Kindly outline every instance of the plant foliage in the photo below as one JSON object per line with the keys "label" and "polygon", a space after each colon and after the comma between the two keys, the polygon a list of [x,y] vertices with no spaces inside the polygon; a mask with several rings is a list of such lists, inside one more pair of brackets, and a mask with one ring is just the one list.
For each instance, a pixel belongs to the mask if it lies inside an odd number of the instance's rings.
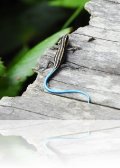
{"label": "plant foliage", "polygon": [[[5,69],[2,63],[2,61],[0,65],[0,71],[3,76],[0,78],[0,96],[6,95],[9,96],[15,96],[20,90],[23,84],[23,83],[27,78],[29,76],[33,75],[33,73],[34,73],[32,69],[35,68],[38,58],[43,55],[47,48],[49,48],[55,44],[60,37],[70,32],[70,28],[62,30],[61,31],[53,35],[41,42],[31,49],[30,50],[26,47],[15,57],[6,71],[4,72],[4,69]],[[4,75],[3,75],[3,71],[4,73]]]}
{"label": "plant foliage", "polygon": [[[72,30],[69,28],[71,24],[80,13],[83,9],[84,5],[88,0],[29,0],[17,0],[12,3],[8,0],[5,1],[9,3],[6,7],[6,3],[1,2],[0,9],[0,18],[1,20],[0,25],[1,29],[0,34],[0,44],[1,48],[0,51],[0,55],[2,55],[2,60],[6,60],[6,58],[9,54],[13,54],[13,57],[7,58],[8,63],[0,61],[0,97],[5,96],[14,96],[18,95],[22,88],[24,83],[28,77],[33,75],[33,71],[32,69],[36,66],[38,58],[42,56],[47,49],[54,45],[60,37],[68,33]],[[13,51],[18,48],[20,48],[19,53],[18,51],[14,56]],[[33,47],[31,47],[31,41]],[[35,47],[34,44],[38,44]],[[62,31],[61,29],[62,26]]]}

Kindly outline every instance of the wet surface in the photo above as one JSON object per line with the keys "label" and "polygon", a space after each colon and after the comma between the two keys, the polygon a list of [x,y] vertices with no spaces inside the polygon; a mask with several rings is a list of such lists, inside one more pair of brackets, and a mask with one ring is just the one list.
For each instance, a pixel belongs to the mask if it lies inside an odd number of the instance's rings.
{"label": "wet surface", "polygon": [[94,166],[96,165],[95,160],[103,167],[101,160],[109,161],[109,163],[113,162],[114,158],[110,160],[108,159],[114,156],[117,162],[119,160],[120,150],[120,122],[118,121],[86,121],[79,120],[69,121],[71,120],[65,121],[45,121],[41,120],[37,121],[33,120],[27,121],[29,120],[15,121],[17,120],[5,121],[0,120],[0,166],[5,167],[35,167],[43,166],[46,167],[53,167],[57,164],[57,167],[71,166],[76,163],[76,167],[82,164],[82,165],[87,167],[90,163]]}

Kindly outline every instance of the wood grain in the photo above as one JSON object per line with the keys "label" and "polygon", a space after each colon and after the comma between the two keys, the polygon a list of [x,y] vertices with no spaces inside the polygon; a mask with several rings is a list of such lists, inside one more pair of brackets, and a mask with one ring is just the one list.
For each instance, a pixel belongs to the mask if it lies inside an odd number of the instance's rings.
{"label": "wood grain", "polygon": [[68,46],[66,53],[67,58],[66,63],[67,67],[61,68],[59,72],[53,78],[50,83],[50,87],[61,89],[79,89],[88,92],[90,95],[92,100],[92,104],[87,104],[85,99],[82,95],[76,94],[54,95],[46,93],[43,89],[43,82],[44,78],[51,69],[52,67],[45,69],[42,73],[42,69],[46,68],[48,61],[52,61],[56,51],[55,49],[48,49],[41,59],[38,61],[39,67],[38,76],[36,80],[33,84],[29,86],[26,92],[21,97],[9,98],[4,97],[0,102],[0,119],[120,119],[120,11],[120,0],[92,0],[85,5],[86,10],[91,14],[89,25],[78,29],[70,35],[69,42],[71,47],[78,47],[77,51],[70,51]]}

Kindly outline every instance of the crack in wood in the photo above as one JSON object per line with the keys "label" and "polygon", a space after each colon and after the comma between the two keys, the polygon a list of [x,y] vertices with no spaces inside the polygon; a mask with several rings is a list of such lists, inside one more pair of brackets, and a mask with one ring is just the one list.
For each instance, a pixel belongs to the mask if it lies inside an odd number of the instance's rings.
{"label": "crack in wood", "polygon": [[103,1],[109,2],[113,4],[113,3],[118,4],[120,4],[120,2],[119,2],[115,0],[105,0]]}
{"label": "crack in wood", "polygon": [[18,107],[13,106],[9,106],[5,105],[7,106],[3,105],[0,105],[2,107],[8,107],[12,109],[13,111],[9,114],[5,114],[7,115],[11,115],[13,113],[14,109],[22,110],[28,112],[37,114],[42,116],[54,118],[52,119],[62,119],[60,118],[51,116],[40,113],[32,111]]}
{"label": "crack in wood", "polygon": [[[50,95],[43,92],[42,87],[43,77],[49,69],[43,72],[39,71],[38,76],[40,79],[35,81],[36,83],[31,87],[29,86],[24,96],[17,98],[16,96],[13,100],[7,99],[1,100],[1,110],[6,110],[3,108],[9,108],[14,110],[12,111],[8,111],[4,114],[11,116],[18,110],[23,110],[24,114],[28,112],[32,114],[36,114],[36,119],[38,114],[39,115],[50,118],[58,119],[65,118],[69,119],[76,117],[80,110],[79,118],[81,117],[85,118],[85,113],[89,114],[89,118],[93,117],[100,118],[104,119],[104,114],[107,119],[119,119],[120,117],[119,110],[120,112],[120,88],[119,84],[120,80],[120,59],[119,55],[120,51],[119,47],[120,43],[119,26],[120,24],[119,13],[120,4],[118,0],[92,0],[87,3],[85,7],[91,15],[90,22],[89,26],[84,27],[80,28],[74,32],[70,36],[70,42],[72,46],[77,46],[82,45],[73,55],[67,48],[68,53],[67,66],[70,70],[66,70],[66,68],[64,72],[57,74],[50,83],[52,87],[64,88],[65,85],[68,89],[73,86],[77,88],[81,88],[86,91],[88,90],[93,98],[92,104],[88,105],[84,100],[73,95]],[[39,66],[43,69],[47,64],[48,59],[53,59],[53,54],[54,56],[56,50],[49,49],[45,57],[40,59]],[[45,108],[43,114],[39,113],[39,108]],[[21,101],[22,99],[22,103],[27,103],[21,107]],[[36,92],[38,96],[32,97]],[[74,72],[70,65],[74,66]],[[30,114],[25,115],[29,118],[31,118],[27,116]],[[13,107],[16,105],[19,107]],[[100,108],[101,112],[98,112]],[[39,107],[37,110],[37,106]]]}
{"label": "crack in wood", "polygon": [[[119,73],[115,73],[109,72],[106,71],[93,68],[89,68],[89,67],[78,64],[77,64],[73,62],[68,61],[66,62],[79,66],[73,70],[77,69],[75,70],[80,70],[84,68],[84,69],[91,70],[95,71],[100,72],[111,75],[116,75],[116,76],[120,75]],[[70,68],[72,67],[69,67],[69,63],[68,66],[68,68]],[[71,69],[71,70],[72,70],[73,69]]]}
{"label": "crack in wood", "polygon": [[[70,100],[74,100],[80,102],[82,102],[88,104],[85,100],[78,99],[78,98],[66,96],[68,95],[66,94],[67,95],[63,94],[65,95],[60,94],[62,95],[52,94],[58,97],[61,97],[66,99],[66,98]],[[89,103],[97,106],[109,108],[115,110],[120,110],[120,108],[114,107],[107,105],[102,104],[95,102],[93,102]],[[69,84],[61,81],[60,81],[52,79],[54,80],[52,81],[59,82],[65,84]],[[39,91],[44,92],[42,88],[39,89],[41,90]],[[94,90],[95,93],[95,90],[93,89],[90,90]],[[87,89],[89,89],[88,87]],[[85,89],[86,89],[86,88],[85,87]],[[46,91],[46,93],[47,93],[47,92]],[[48,94],[49,94],[49,93],[48,92]],[[72,96],[72,95],[71,94],[71,96]]]}
{"label": "crack in wood", "polygon": [[81,35],[93,38],[98,39],[105,41],[110,41],[111,42],[118,43],[119,41],[110,40],[103,38],[102,38],[95,36],[94,37],[90,35],[86,34],[84,34],[75,32],[73,33],[79,35],[77,36]]}

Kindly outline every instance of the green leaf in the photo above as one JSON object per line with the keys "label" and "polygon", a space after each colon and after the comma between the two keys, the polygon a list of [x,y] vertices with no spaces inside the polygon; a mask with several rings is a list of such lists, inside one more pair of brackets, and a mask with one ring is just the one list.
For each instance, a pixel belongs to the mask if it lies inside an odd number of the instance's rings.
{"label": "green leaf", "polygon": [[64,7],[73,8],[80,7],[81,6],[83,8],[86,2],[90,1],[88,0],[54,0],[50,2],[50,4],[56,6],[60,6]]}
{"label": "green leaf", "polygon": [[66,29],[65,29],[53,35],[42,42],[41,42],[32,49],[30,50],[19,59],[18,61],[18,58],[15,64],[15,60],[14,62],[13,60],[14,64],[11,64],[11,67],[8,72],[8,76],[14,80],[19,79],[20,81],[24,81],[25,80],[27,76],[31,76],[33,73],[32,69],[35,68],[37,61],[38,58],[43,55],[44,52],[49,48],[55,44],[60,37],[70,32],[70,28]]}
{"label": "green leaf", "polygon": [[[33,70],[32,69],[36,66],[38,58],[43,55],[46,50],[55,44],[60,37],[70,32],[71,29],[69,28],[62,30],[59,32],[53,35],[45,40],[41,42],[33,48],[26,53],[26,51],[24,48],[25,54],[23,54],[24,52],[22,51],[22,54],[20,54],[14,59],[9,68],[6,74],[6,78],[0,80],[0,86],[2,83],[2,86],[0,88],[0,94],[1,96],[5,95],[9,96],[13,96],[17,95],[17,94],[20,90],[23,84],[23,83],[27,78],[27,77],[32,75],[33,74]],[[6,86],[5,87],[4,80],[6,84]]]}
{"label": "green leaf", "polygon": [[4,74],[5,70],[5,66],[4,66],[2,61],[1,60],[0,58],[0,76],[2,76]]}

